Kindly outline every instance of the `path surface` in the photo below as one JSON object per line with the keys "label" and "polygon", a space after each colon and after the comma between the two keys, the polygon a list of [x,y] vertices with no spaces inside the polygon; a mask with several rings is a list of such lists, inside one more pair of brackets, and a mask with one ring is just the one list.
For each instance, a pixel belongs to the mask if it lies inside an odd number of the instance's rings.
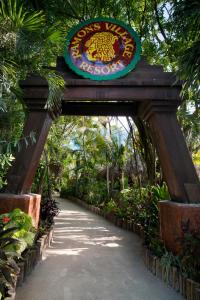
{"label": "path surface", "polygon": [[59,199],[61,211],[56,220],[53,242],[51,246],[46,251],[45,258],[34,270],[23,285],[17,291],[17,300],[181,300],[183,298],[173,290],[165,285],[155,277],[145,268],[142,257],[143,253],[140,238],[132,233],[116,227],[101,217],[94,214],[72,203],[65,200]]}

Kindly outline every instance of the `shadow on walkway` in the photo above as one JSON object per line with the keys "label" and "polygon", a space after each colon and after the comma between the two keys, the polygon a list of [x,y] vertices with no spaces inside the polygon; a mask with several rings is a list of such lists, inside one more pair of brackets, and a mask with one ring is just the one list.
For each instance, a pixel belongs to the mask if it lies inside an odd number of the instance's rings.
{"label": "shadow on walkway", "polygon": [[143,252],[142,241],[134,234],[114,226],[102,218],[66,200],[59,199],[61,211],[55,222],[54,236],[52,245],[47,249],[43,260],[32,273],[24,284],[17,291],[17,300],[179,300],[183,298],[173,290],[165,285],[148,271],[146,269],[143,262]]}

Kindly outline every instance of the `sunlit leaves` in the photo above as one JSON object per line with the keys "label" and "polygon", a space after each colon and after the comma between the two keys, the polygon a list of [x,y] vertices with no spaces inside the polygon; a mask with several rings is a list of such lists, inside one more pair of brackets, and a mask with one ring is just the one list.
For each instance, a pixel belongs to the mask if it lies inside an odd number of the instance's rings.
{"label": "sunlit leaves", "polygon": [[29,31],[36,31],[41,28],[44,24],[45,18],[44,14],[41,11],[37,12],[33,12],[29,13],[24,7],[22,1],[18,0],[1,0],[0,5],[0,22],[2,22],[6,20],[10,28],[10,31],[16,31],[20,29],[26,30]]}

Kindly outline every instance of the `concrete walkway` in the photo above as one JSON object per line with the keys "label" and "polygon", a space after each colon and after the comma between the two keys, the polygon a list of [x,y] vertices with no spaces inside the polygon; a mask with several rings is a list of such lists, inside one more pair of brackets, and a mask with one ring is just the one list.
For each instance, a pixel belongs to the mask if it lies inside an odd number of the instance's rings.
{"label": "concrete walkway", "polygon": [[155,277],[145,268],[142,257],[143,253],[142,243],[139,237],[132,233],[116,227],[101,217],[89,212],[82,208],[63,199],[59,199],[61,211],[56,220],[53,242],[51,247],[46,250],[45,258],[35,269],[24,284],[17,291],[17,300],[179,300],[183,299],[182,297]]}

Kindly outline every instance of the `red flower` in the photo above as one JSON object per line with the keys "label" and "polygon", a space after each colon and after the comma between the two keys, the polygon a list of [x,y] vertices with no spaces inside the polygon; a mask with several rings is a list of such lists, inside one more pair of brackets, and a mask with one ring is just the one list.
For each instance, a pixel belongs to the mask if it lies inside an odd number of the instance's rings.
{"label": "red flower", "polygon": [[12,219],[8,217],[4,217],[2,220],[2,221],[5,225],[7,223]]}

